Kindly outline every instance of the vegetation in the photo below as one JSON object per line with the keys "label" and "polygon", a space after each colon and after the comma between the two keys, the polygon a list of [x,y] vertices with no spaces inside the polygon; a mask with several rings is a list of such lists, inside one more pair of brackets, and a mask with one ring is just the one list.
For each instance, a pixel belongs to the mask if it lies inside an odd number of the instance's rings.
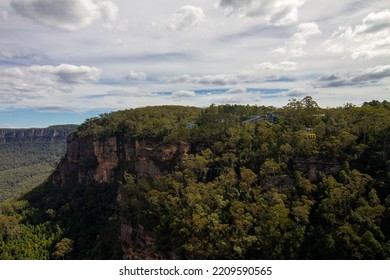
{"label": "vegetation", "polygon": [[[158,143],[187,142],[191,147],[187,160],[175,161],[172,169],[158,177],[141,176],[128,166],[119,167],[120,181],[111,185],[105,184],[77,185],[77,174],[70,174],[66,185],[60,188],[44,183],[15,203],[5,203],[0,206],[0,258],[110,259],[121,258],[120,225],[124,221],[153,233],[154,251],[166,258],[195,259],[390,259],[390,102],[371,101],[358,108],[346,103],[345,107],[321,109],[310,96],[300,100],[292,100],[277,112],[281,113],[274,124],[265,120],[247,121],[277,109],[257,106],[213,105],[204,109],[174,106],[150,107],[116,112],[87,120],[77,131],[78,136],[102,138],[114,135],[125,142],[130,139],[148,138]],[[315,139],[307,137],[308,131],[316,135]],[[22,252],[21,248],[31,248],[27,254]],[[118,191],[121,196],[120,203],[116,202]],[[131,238],[138,238],[134,232]]]}
{"label": "vegetation", "polygon": [[38,129],[34,128],[28,129],[0,129],[0,202],[17,197],[36,186],[45,181],[55,168],[61,158],[65,155],[66,149],[66,136],[76,130],[77,125],[61,125],[51,126],[44,129]]}
{"label": "vegetation", "polygon": [[54,143],[48,142],[38,142],[8,143],[0,144],[0,202],[11,198],[19,196],[29,190],[46,180],[55,168],[62,156],[64,156],[66,149],[66,141],[62,140]]}

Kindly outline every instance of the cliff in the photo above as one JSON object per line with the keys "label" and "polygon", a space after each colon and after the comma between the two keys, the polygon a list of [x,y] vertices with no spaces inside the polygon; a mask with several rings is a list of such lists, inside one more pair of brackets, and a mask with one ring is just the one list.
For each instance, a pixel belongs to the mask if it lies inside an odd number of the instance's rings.
{"label": "cliff", "polygon": [[17,129],[13,129],[3,128],[5,129],[0,128],[0,144],[9,143],[34,142],[55,142],[65,140],[68,135],[72,132],[76,130],[77,125],[63,125],[59,126],[52,126],[45,128],[39,128]]}
{"label": "cliff", "polygon": [[[152,178],[168,173],[178,161],[181,161],[187,158],[190,148],[190,144],[183,142],[178,142],[166,144],[159,143],[150,139],[130,139],[127,141],[121,140],[114,136],[101,139],[94,137],[79,137],[74,134],[70,134],[67,139],[67,151],[65,157],[58,166],[53,175],[53,183],[58,186],[63,185],[69,174],[75,174],[77,178],[77,183],[82,184],[105,183],[110,184],[115,183],[123,178],[123,172],[128,171],[135,173],[137,178],[148,177]],[[122,170],[125,165],[127,170]]]}
{"label": "cliff", "polygon": [[[182,141],[162,144],[152,139],[142,138],[138,139],[134,138],[125,140],[114,136],[104,138],[90,137],[80,137],[75,134],[70,134],[67,139],[67,149],[66,154],[51,177],[53,185],[60,188],[69,184],[76,188],[100,186],[107,188],[111,187],[116,193],[116,198],[110,202],[122,208],[124,191],[118,183],[123,180],[125,173],[131,173],[139,180],[146,178],[151,179],[168,174],[176,164],[187,159],[190,151],[190,145]],[[126,215],[121,215],[119,224],[120,232],[118,239],[121,245],[121,258],[128,259],[154,259],[163,257],[154,252],[154,236],[153,232],[145,230],[141,224],[133,224]]]}
{"label": "cliff", "polygon": [[0,202],[8,199],[17,197],[33,187],[41,183],[53,172],[53,168],[58,164],[61,158],[65,154],[66,148],[66,138],[68,134],[74,131],[77,127],[76,125],[65,125],[45,128],[21,129],[0,129]]}
{"label": "cliff", "polygon": [[[53,233],[61,235],[47,250],[50,254],[62,237],[73,240],[74,246],[65,258],[72,259],[313,259],[385,258],[387,255],[375,247],[387,248],[390,234],[387,210],[390,195],[388,187],[388,122],[372,127],[378,130],[366,131],[366,123],[361,124],[359,115],[341,109],[340,113],[357,118],[344,128],[319,116],[317,139],[308,139],[302,136],[302,130],[286,124],[273,124],[260,120],[254,123],[243,124],[241,120],[255,113],[251,107],[211,107],[201,111],[191,108],[162,106],[120,111],[88,120],[67,138],[67,149],[65,155],[47,182],[24,197],[32,206],[46,214],[36,217],[41,224],[49,222]],[[366,240],[362,247],[349,247],[344,237],[346,232],[356,240]],[[376,244],[372,251],[367,249],[370,244]],[[369,122],[376,123],[379,118],[371,118]],[[373,234],[380,231],[373,243]]]}

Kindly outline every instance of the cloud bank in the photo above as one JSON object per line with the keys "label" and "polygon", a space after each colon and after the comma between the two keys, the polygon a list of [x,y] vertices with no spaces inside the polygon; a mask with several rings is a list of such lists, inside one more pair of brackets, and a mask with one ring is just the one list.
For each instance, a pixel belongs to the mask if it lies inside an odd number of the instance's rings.
{"label": "cloud bank", "polygon": [[72,92],[75,86],[97,82],[102,74],[102,70],[94,67],[62,64],[57,66],[46,65],[42,66],[17,67],[4,69],[3,71],[0,71],[0,103],[15,103],[24,99],[33,99],[51,96],[60,93],[67,93]]}
{"label": "cloud bank", "polygon": [[186,29],[192,27],[201,22],[205,21],[205,16],[203,11],[202,8],[188,5],[182,7],[174,14],[169,18],[167,25],[168,29],[172,30],[173,31],[178,31]]}
{"label": "cloud bank", "polygon": [[74,31],[91,25],[95,20],[113,21],[117,19],[118,7],[113,2],[106,0],[102,1],[94,0],[63,0],[59,1],[45,0],[11,0],[11,6],[17,14],[30,19],[38,23],[43,24],[58,29],[66,31]]}
{"label": "cloud bank", "polygon": [[332,34],[331,38],[324,43],[328,48],[328,50],[336,54],[342,54],[350,56],[353,59],[357,59],[361,58],[370,59],[381,56],[386,57],[390,57],[390,9],[375,13],[371,13],[364,18],[361,24],[353,27],[349,26],[340,26],[338,30]]}
{"label": "cloud bank", "polygon": [[286,25],[297,22],[298,18],[298,10],[305,2],[305,0],[276,0],[272,1],[264,0],[222,0],[218,3],[220,7],[225,8],[225,12],[227,16],[245,17],[243,16],[252,17],[264,17],[267,23],[268,24],[277,26]]}
{"label": "cloud bank", "polygon": [[328,75],[324,75],[319,78],[316,84],[317,87],[333,87],[356,86],[368,86],[377,83],[381,80],[386,78],[390,78],[390,65],[380,65],[378,66],[372,67],[356,73],[346,74],[342,74],[336,73]]}
{"label": "cloud bank", "polygon": [[131,70],[127,75],[126,73],[125,79],[129,80],[138,81],[145,81],[147,77],[146,73],[142,72],[137,72],[133,70]]}
{"label": "cloud bank", "polygon": [[274,50],[273,49],[273,53],[285,55],[287,57],[299,57],[305,54],[303,47],[307,44],[307,40],[311,37],[315,35],[321,34],[318,24],[313,22],[309,23],[303,23],[299,25],[296,33],[285,42],[284,46],[279,47]]}

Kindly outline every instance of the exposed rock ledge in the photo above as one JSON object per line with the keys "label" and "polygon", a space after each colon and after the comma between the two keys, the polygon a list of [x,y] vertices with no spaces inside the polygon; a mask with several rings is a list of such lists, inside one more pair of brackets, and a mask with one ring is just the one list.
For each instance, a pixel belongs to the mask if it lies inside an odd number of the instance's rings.
{"label": "exposed rock ledge", "polygon": [[175,163],[186,159],[190,150],[190,144],[181,142],[161,144],[149,139],[130,139],[127,141],[120,140],[116,137],[108,137],[103,139],[99,139],[92,137],[79,137],[73,134],[67,138],[67,150],[65,158],[59,164],[56,171],[53,176],[53,182],[57,185],[63,185],[66,179],[69,175],[76,176],[78,184],[89,184],[94,182],[101,183],[113,183],[122,176],[118,167],[123,168],[124,166],[136,174],[138,178],[147,176],[153,177],[165,174],[170,171]]}

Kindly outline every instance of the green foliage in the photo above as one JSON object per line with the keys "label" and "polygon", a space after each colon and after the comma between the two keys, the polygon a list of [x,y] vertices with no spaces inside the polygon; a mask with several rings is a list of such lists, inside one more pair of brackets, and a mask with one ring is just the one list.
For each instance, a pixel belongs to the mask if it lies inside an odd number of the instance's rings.
{"label": "green foliage", "polygon": [[53,257],[56,259],[63,259],[73,251],[74,241],[68,238],[62,238],[55,246],[55,252],[53,253]]}
{"label": "green foliage", "polygon": [[66,149],[66,143],[65,139],[60,141],[52,142],[31,142],[9,143],[0,144],[0,202],[8,199],[17,197],[43,182],[52,172],[60,160],[64,156]]}
{"label": "green foliage", "polygon": [[21,260],[32,259],[50,259],[50,252],[52,244],[61,234],[61,229],[47,220],[43,220],[39,223],[34,223],[29,219],[34,217],[37,218],[37,209],[33,208],[25,201],[19,201],[14,203],[4,203],[0,204],[0,259]]}
{"label": "green foliage", "polygon": [[[228,105],[203,108],[168,106],[151,107],[121,111],[88,120],[77,131],[78,136],[101,138],[116,135],[123,143],[135,139],[147,139],[157,144],[182,141],[190,143],[190,150],[184,160],[173,159],[170,163],[171,168],[152,178],[136,172],[132,162],[128,162],[118,170],[117,183],[80,185],[76,174],[68,174],[67,185],[60,187],[45,183],[23,197],[29,202],[3,203],[0,208],[0,246],[1,258],[111,259],[121,258],[120,225],[125,222],[131,225],[133,232],[126,237],[139,246],[140,234],[150,233],[154,254],[167,258],[196,259],[390,259],[390,108],[387,102],[370,102],[361,107],[346,106],[341,108],[321,109],[310,96],[299,101],[294,100],[278,111],[281,115],[273,124],[261,118],[252,118],[276,109],[267,107]],[[306,139],[307,128],[317,135],[316,139]],[[28,253],[21,253],[21,245],[30,248]]]}
{"label": "green foliage", "polygon": [[[310,97],[300,101],[294,100],[282,111],[283,115],[275,125],[261,120],[254,123],[242,123],[251,116],[244,106],[230,114],[225,113],[231,106],[213,106],[202,111],[191,139],[196,152],[185,161],[180,163],[170,174],[149,180],[132,178],[123,190],[125,214],[134,224],[141,224],[156,234],[155,251],[180,258],[205,259],[307,259],[376,259],[387,258],[389,231],[383,224],[390,219],[383,203],[390,191],[385,185],[389,178],[382,170],[388,158],[389,147],[388,136],[390,117],[389,110],[382,107],[372,109],[353,107],[322,110]],[[312,162],[321,161],[314,177],[307,174],[295,163],[297,159]],[[304,137],[305,129],[309,125],[318,136],[315,141],[308,140]],[[327,165],[336,165],[336,169],[329,171]]]}
{"label": "green foliage", "polygon": [[107,136],[114,135],[126,138],[152,138],[161,141],[165,139],[168,141],[173,141],[188,140],[188,131],[201,111],[201,109],[194,107],[170,106],[158,106],[154,107],[147,107],[139,109],[135,109],[119,111],[108,114],[103,114],[96,118],[89,119],[79,126],[77,134],[80,136],[94,136],[103,138]]}

